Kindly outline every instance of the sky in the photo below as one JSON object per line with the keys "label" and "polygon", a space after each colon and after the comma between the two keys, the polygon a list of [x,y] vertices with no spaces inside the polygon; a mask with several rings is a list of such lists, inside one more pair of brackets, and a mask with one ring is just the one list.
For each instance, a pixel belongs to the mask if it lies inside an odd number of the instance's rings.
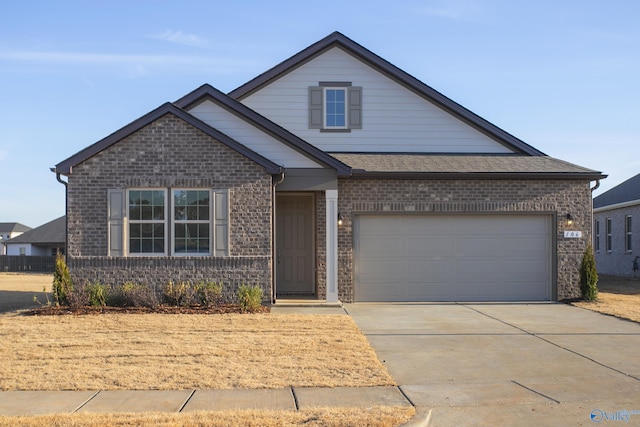
{"label": "sky", "polygon": [[20,0],[0,3],[0,222],[18,222],[34,228],[65,214],[65,191],[50,168],[166,102],[173,102],[206,82],[226,93],[337,30],[490,122],[549,155],[608,174],[594,194],[598,195],[640,172],[640,1],[634,0],[395,0],[335,1],[311,2],[270,0],[198,1],[132,0],[84,1]]}

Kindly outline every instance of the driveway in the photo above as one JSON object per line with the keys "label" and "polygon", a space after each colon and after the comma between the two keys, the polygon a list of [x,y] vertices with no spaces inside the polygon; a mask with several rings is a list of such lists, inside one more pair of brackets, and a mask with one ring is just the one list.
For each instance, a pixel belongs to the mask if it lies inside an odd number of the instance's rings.
{"label": "driveway", "polygon": [[630,425],[640,425],[640,324],[619,319],[559,303],[469,304],[414,304],[410,303],[370,304],[345,304],[346,310],[366,336],[382,361],[400,386],[402,391],[413,404],[430,412],[430,426],[487,425],[592,425],[599,422],[608,425],[628,420]]}

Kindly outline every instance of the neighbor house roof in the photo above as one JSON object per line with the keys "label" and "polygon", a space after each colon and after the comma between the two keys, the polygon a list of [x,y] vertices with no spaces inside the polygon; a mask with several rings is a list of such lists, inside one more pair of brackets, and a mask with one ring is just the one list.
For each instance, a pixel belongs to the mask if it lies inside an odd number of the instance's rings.
{"label": "neighbor house roof", "polygon": [[257,153],[221,132],[213,128],[207,124],[171,103],[166,103],[103,139],[77,153],[65,160],[55,166],[52,171],[65,175],[72,173],[73,167],[92,157],[107,148],[139,130],[167,114],[171,114],[183,120],[208,135],[231,148],[260,165],[264,167],[267,172],[271,174],[276,174],[281,172],[281,167],[270,160]]}
{"label": "neighbor house roof", "polygon": [[31,230],[31,227],[26,226],[22,224],[15,222],[0,222],[0,233],[24,232]]}
{"label": "neighbor house roof", "polygon": [[332,155],[352,168],[353,176],[388,177],[395,175],[406,177],[414,176],[418,177],[463,179],[468,178],[488,178],[575,179],[596,179],[605,178],[602,173],[547,156],[505,155],[444,155],[420,154],[355,153],[333,153]]}
{"label": "neighbor house roof", "polygon": [[241,100],[284,75],[306,63],[330,49],[337,47],[362,61],[381,73],[434,104],[481,132],[519,153],[535,156],[541,156],[545,154],[489,122],[387,61],[340,33],[335,32],[303,50],[229,93],[230,97]]}
{"label": "neighbor house roof", "polygon": [[8,244],[19,243],[42,244],[64,244],[66,240],[66,216],[61,217],[37,227],[7,241]]}
{"label": "neighbor house roof", "polygon": [[594,208],[603,208],[608,206],[617,205],[632,204],[635,202],[640,204],[640,173],[594,198],[593,204]]}
{"label": "neighbor house roof", "polygon": [[329,155],[251,109],[208,84],[206,84],[183,97],[174,103],[177,106],[186,110],[206,100],[210,100],[221,107],[244,120],[288,146],[305,155],[319,162],[337,170],[338,176],[350,176],[350,168]]}

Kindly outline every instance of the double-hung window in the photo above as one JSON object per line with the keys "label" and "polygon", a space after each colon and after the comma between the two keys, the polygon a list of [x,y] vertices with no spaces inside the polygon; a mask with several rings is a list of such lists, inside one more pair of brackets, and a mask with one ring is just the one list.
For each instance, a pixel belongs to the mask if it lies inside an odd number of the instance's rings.
{"label": "double-hung window", "polygon": [[610,218],[606,218],[606,252],[611,252],[612,250],[612,219]]}
{"label": "double-hung window", "polygon": [[108,205],[108,256],[228,256],[228,215],[228,190],[177,188],[168,189],[143,188],[109,190]]}
{"label": "double-hung window", "polygon": [[166,216],[166,190],[146,189],[142,190],[134,189],[128,190],[128,207],[127,205],[129,223],[128,238],[129,254],[162,255],[166,253],[166,224],[165,220]]}
{"label": "double-hung window", "polygon": [[309,128],[327,132],[333,131],[338,132],[349,132],[353,129],[362,129],[362,87],[353,87],[351,82],[319,82],[318,86],[309,87]]}
{"label": "double-hung window", "polygon": [[207,190],[181,190],[173,190],[173,206],[174,214],[173,218],[174,222],[173,233],[173,251],[177,254],[210,254],[211,240],[211,192]]}
{"label": "double-hung window", "polygon": [[596,220],[594,224],[595,237],[594,240],[595,251],[599,253],[600,251],[600,221]]}
{"label": "double-hung window", "polygon": [[632,217],[631,215],[627,215],[626,217],[625,215],[625,251],[628,252],[632,252]]}

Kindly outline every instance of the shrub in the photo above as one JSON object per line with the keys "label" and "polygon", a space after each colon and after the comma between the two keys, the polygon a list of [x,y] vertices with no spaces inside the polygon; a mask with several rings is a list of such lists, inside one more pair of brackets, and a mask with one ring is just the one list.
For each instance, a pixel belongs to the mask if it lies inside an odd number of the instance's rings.
{"label": "shrub", "polygon": [[163,301],[171,305],[180,306],[187,306],[195,304],[195,290],[190,284],[186,282],[174,283],[173,281],[169,281],[162,289],[161,293]]}
{"label": "shrub", "polygon": [[251,286],[243,284],[238,288],[238,299],[241,310],[247,312],[255,312],[260,309],[263,295],[263,291],[261,287],[257,286]]}
{"label": "shrub", "polygon": [[580,270],[580,281],[582,298],[589,301],[593,301],[597,299],[598,289],[597,290],[598,275],[593,250],[591,244],[589,244],[584,254]]}
{"label": "shrub", "polygon": [[85,286],[86,291],[88,295],[88,301],[90,306],[97,307],[103,307],[107,305],[107,301],[109,297],[109,286],[96,282],[95,283],[91,283]]}
{"label": "shrub", "polygon": [[69,297],[73,290],[73,286],[69,271],[63,256],[59,252],[56,257],[55,267],[52,286],[53,297],[56,305],[69,305]]}
{"label": "shrub", "polygon": [[210,307],[220,305],[222,301],[222,297],[223,287],[222,282],[217,283],[217,282],[210,281],[208,282],[203,282],[197,283],[194,287],[195,292],[198,302],[202,305],[206,307]]}
{"label": "shrub", "polygon": [[140,284],[132,282],[125,282],[125,283],[114,287],[109,301],[110,305],[124,307],[146,307],[153,308],[157,307],[158,303],[157,297],[150,286],[145,284]]}

